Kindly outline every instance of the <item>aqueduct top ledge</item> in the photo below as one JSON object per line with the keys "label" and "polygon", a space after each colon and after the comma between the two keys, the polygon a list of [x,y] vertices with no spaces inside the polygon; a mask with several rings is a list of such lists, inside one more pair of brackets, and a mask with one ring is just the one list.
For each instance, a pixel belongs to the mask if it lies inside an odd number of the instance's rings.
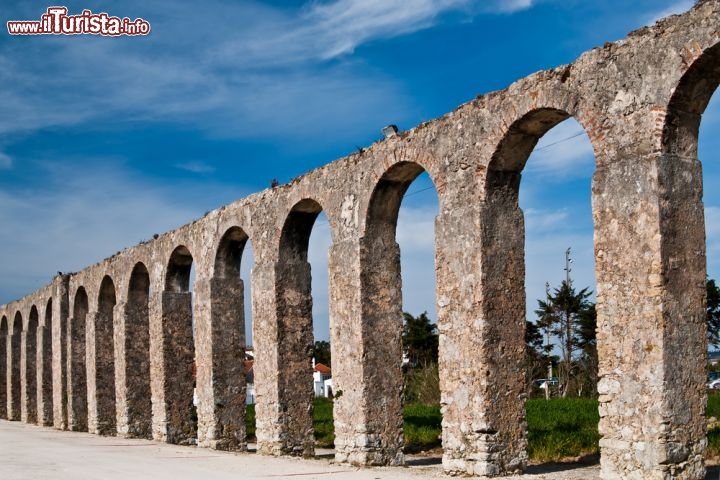
{"label": "aqueduct top ledge", "polygon": [[[284,185],[254,194],[213,211],[189,224],[122,251],[96,264],[70,275],[73,288],[85,286],[91,303],[98,298],[100,282],[107,275],[114,279],[119,302],[124,301],[132,268],[140,261],[149,269],[153,291],[161,289],[171,252],[179,245],[186,246],[196,264],[198,277],[212,278],[218,243],[229,228],[238,227],[248,236],[257,258],[269,263],[277,259],[282,228],[290,210],[302,200],[312,199],[320,205],[328,218],[334,242],[365,235],[368,209],[378,182],[393,166],[403,162],[417,163],[430,175],[438,192],[441,212],[461,211],[468,202],[483,201],[487,169],[522,170],[526,156],[543,133],[563,119],[572,116],[584,127],[593,145],[598,166],[623,156],[623,151],[631,145],[636,156],[638,144],[648,155],[663,149],[662,141],[668,107],[684,75],[719,42],[720,4],[717,0],[703,0],[687,13],[670,17],[633,32],[626,38],[586,52],[573,63],[533,74],[517,81],[504,90],[481,95],[440,118],[419,125],[310,172]],[[25,320],[34,304],[41,312],[51,296],[50,285],[23,298],[0,307],[0,313],[10,319],[19,311]],[[717,84],[716,80],[701,89],[708,99]],[[408,184],[412,179],[389,180]],[[507,153],[522,151],[521,155]]]}

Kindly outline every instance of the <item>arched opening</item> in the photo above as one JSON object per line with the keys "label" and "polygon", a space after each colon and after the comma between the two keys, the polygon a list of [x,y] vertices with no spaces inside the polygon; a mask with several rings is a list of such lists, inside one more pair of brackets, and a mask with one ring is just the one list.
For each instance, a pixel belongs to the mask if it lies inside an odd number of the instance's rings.
{"label": "arched opening", "polygon": [[[534,385],[549,375],[546,385],[555,385],[554,374],[547,374],[547,355],[554,355],[554,349],[546,353],[544,337],[537,352],[524,341],[527,326],[534,326],[538,300],[545,300],[545,283],[563,277],[563,255],[568,247],[589,252],[592,260],[592,223],[577,221],[578,212],[589,216],[590,175],[595,162],[590,162],[591,169],[582,173],[577,181],[566,173],[584,165],[586,149],[570,143],[584,134],[582,127],[573,120],[563,124],[570,114],[552,107],[530,111],[512,123],[499,144],[488,166],[479,211],[477,234],[472,234],[478,243],[477,252],[467,254],[480,270],[469,274],[475,275],[480,287],[476,305],[471,305],[445,329],[441,322],[441,359],[447,357],[452,366],[440,373],[444,383],[443,463],[446,471],[496,474],[523,470],[527,460],[526,401],[528,394],[540,394]],[[579,348],[574,344],[565,357],[557,360],[555,368],[564,364],[563,395],[570,395],[570,382],[581,361]],[[555,319],[560,323],[564,318],[573,338],[577,333],[577,312],[566,312],[568,316]],[[589,245],[562,245],[566,242],[576,243],[576,225],[583,225]],[[465,339],[453,324],[460,320],[475,333]],[[525,370],[532,371],[529,362],[536,357],[543,369],[526,377]],[[454,297],[451,291],[442,303],[448,303],[456,316],[460,312],[450,303]],[[473,434],[463,429],[463,424],[477,425]],[[444,227],[443,242],[454,242]],[[583,268],[592,274],[593,266],[591,259]],[[457,369],[469,364],[474,365],[462,373]],[[471,324],[461,316],[477,317]],[[477,382],[469,383],[462,376],[476,378]],[[538,141],[547,134],[547,140],[538,146]],[[584,204],[586,209],[575,210],[578,204]],[[522,172],[530,174],[521,182]],[[555,126],[560,133],[549,133]]]}
{"label": "arched opening", "polygon": [[146,266],[142,263],[137,263],[132,270],[128,288],[127,303],[125,309],[123,332],[119,337],[122,343],[118,346],[120,355],[124,360],[124,371],[118,370],[117,375],[116,388],[118,409],[117,430],[120,435],[137,438],[152,438],[152,411],[150,377],[150,341],[149,318],[150,278]]}
{"label": "arched opening", "polygon": [[21,420],[21,357],[22,343],[21,339],[23,322],[21,313],[18,311],[15,315],[12,326],[12,331],[9,340],[9,353],[8,360],[9,368],[8,395],[9,399],[8,406],[8,416],[9,420]]}
{"label": "arched opening", "polygon": [[245,306],[245,284],[240,276],[242,258],[249,239],[246,233],[239,227],[232,227],[224,233],[219,243],[214,265],[214,274],[209,286],[209,292],[211,308],[209,321],[199,324],[200,332],[208,328],[212,346],[212,358],[199,364],[197,374],[199,403],[198,407],[199,427],[198,437],[201,444],[212,442],[215,448],[227,450],[243,449],[247,446],[245,420],[247,393],[247,378],[253,363],[246,363]]}
{"label": "arched opening", "polygon": [[[720,42],[709,48],[692,63],[679,82],[669,103],[663,138],[663,151],[671,168],[666,172],[668,185],[672,185],[666,216],[671,232],[681,240],[667,249],[674,263],[668,275],[669,306],[678,325],[667,334],[667,347],[676,353],[672,368],[666,368],[663,379],[667,388],[667,408],[674,412],[690,412],[684,420],[670,423],[674,440],[686,444],[691,459],[700,451],[707,436],[707,458],[714,457],[720,449],[716,432],[706,427],[705,414],[710,417],[717,414],[718,394],[714,388],[706,390],[720,375],[718,364],[720,341],[720,321],[719,278],[720,238],[718,224],[720,217],[720,167],[716,158],[720,144],[717,133],[720,128],[720,96],[716,93],[720,80]],[[709,354],[708,362],[697,361]],[[699,255],[704,246],[706,255]],[[700,340],[707,338],[707,346]]]}
{"label": "arched opening", "polygon": [[[314,434],[316,446],[327,449],[334,446],[333,423],[333,402],[334,395],[332,377],[332,327],[330,323],[328,281],[328,253],[332,243],[331,229],[327,216],[321,211],[318,215],[311,231],[308,243],[308,262],[311,267],[312,322],[313,330],[312,370],[308,378],[312,383],[314,399]],[[342,361],[341,355],[338,361]]]}
{"label": "arched opening", "polygon": [[24,337],[24,348],[23,357],[24,377],[22,397],[23,397],[23,421],[30,423],[37,423],[37,334],[39,323],[39,316],[37,308],[34,304],[31,309]]}
{"label": "arched opening", "polygon": [[79,287],[76,292],[73,304],[73,310],[70,322],[69,354],[67,374],[68,380],[68,421],[69,429],[73,431],[88,431],[88,418],[86,354],[86,319],[88,311],[88,297],[84,287]]}
{"label": "arched opening", "polygon": [[403,327],[402,335],[403,355],[402,364],[404,379],[403,409],[404,415],[404,452],[411,453],[435,449],[441,445],[441,424],[439,362],[438,352],[439,340],[436,301],[435,244],[435,221],[438,214],[439,201],[435,187],[427,172],[423,172],[412,181],[402,199],[397,219],[396,238],[400,251],[402,291]]}
{"label": "arched opening", "polygon": [[[357,423],[363,431],[349,431],[342,434],[366,436],[367,462],[375,464],[400,464],[404,462],[403,449],[405,442],[403,436],[403,390],[413,403],[428,402],[432,408],[438,408],[439,398],[432,394],[421,395],[413,385],[422,380],[421,388],[432,387],[436,380],[437,337],[432,319],[435,315],[433,286],[428,297],[418,303],[417,292],[408,292],[408,305],[428,305],[422,310],[404,315],[403,282],[401,271],[401,248],[397,240],[402,239],[409,254],[404,265],[409,271],[427,262],[428,246],[432,249],[434,234],[426,231],[410,233],[410,225],[401,224],[402,230],[397,231],[400,215],[417,216],[421,208],[427,210],[419,216],[425,218],[436,213],[437,203],[431,199],[417,204],[418,200],[428,199],[428,195],[413,200],[414,193],[404,202],[410,185],[416,180],[420,186],[415,192],[433,191],[435,186],[419,164],[412,162],[401,162],[388,169],[375,186],[368,208],[365,234],[361,241],[360,253],[361,325],[363,344],[368,353],[361,359],[355,359],[362,363],[362,377],[357,383],[362,390],[362,413],[363,424]],[[344,394],[336,406],[338,414],[344,418],[359,406],[344,402]],[[403,344],[403,332],[415,331],[417,325],[429,335],[415,344],[410,341],[412,335],[407,335]],[[412,245],[415,233],[432,240],[424,243],[419,253]],[[409,435],[417,425],[407,424]],[[425,283],[436,284],[432,275]],[[400,214],[402,203],[407,206]],[[408,285],[416,284],[408,278]]]}
{"label": "arched opening", "polygon": [[8,383],[8,365],[7,361],[8,357],[8,350],[9,340],[8,336],[9,332],[8,318],[4,314],[0,320],[0,418],[7,419],[8,417],[8,401],[9,397],[8,392],[9,388]]}
{"label": "arched opening", "polygon": [[194,391],[196,374],[194,332],[193,301],[190,285],[193,268],[193,257],[187,247],[180,245],[173,250],[168,263],[165,280],[165,290],[162,295],[162,343],[164,376],[163,383],[163,393],[167,426],[162,436],[168,443],[185,444],[194,444],[197,440],[197,422]]}
{"label": "arched opening", "polygon": [[37,380],[38,396],[38,424],[45,426],[53,426],[53,372],[52,365],[53,361],[52,344],[53,319],[52,304],[52,297],[46,303],[44,324],[39,327],[38,332],[38,350],[37,361],[40,368],[38,370],[39,376]]}
{"label": "arched opening", "polygon": [[[297,203],[288,214],[281,232],[278,261],[275,272],[276,280],[277,336],[274,340],[278,354],[279,375],[277,381],[278,402],[283,408],[281,420],[283,427],[279,449],[286,454],[308,456],[314,455],[312,365],[314,337],[313,332],[311,266],[307,259],[311,231],[322,208],[316,200],[306,199]],[[258,410],[258,426],[272,417],[272,412]]]}
{"label": "arched opening", "polygon": [[114,334],[114,308],[116,304],[116,293],[113,280],[107,275],[102,279],[98,296],[98,310],[90,330],[94,334],[88,343],[90,350],[87,357],[92,360],[89,366],[90,382],[89,394],[94,397],[91,414],[91,432],[103,435],[114,435],[116,431],[115,357]]}

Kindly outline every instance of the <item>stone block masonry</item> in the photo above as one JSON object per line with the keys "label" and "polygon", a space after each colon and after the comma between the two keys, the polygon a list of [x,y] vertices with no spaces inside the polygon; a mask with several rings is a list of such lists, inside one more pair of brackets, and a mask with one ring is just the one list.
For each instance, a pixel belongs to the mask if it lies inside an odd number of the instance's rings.
{"label": "stone block masonry", "polygon": [[[522,472],[527,462],[524,381],[524,219],[518,204],[521,171],[540,136],[571,115],[585,128],[597,158],[592,190],[597,290],[601,457],[603,479],[700,479],[704,477],[705,423],[705,239],[700,162],[697,157],[697,135],[702,114],[720,79],[720,0],[702,0],[684,15],[674,16],[581,55],[574,63],[531,75],[500,91],[480,96],[444,116],[401,133],[279,186],[224,206],[187,225],[130,248],[74,274],[57,276],[50,285],[0,308],[0,417],[68,429],[229,450],[245,450],[243,350],[243,292],[251,285],[238,278],[246,242],[253,246],[252,298],[258,453],[268,455],[313,456],[312,395],[308,379],[312,327],[308,241],[318,213],[324,212],[330,224],[329,280],[335,402],[336,461],[364,465],[403,465],[400,255],[394,232],[401,200],[410,183],[425,170],[436,186],[440,205],[435,234],[444,470],[449,474],[499,476]],[[197,275],[191,289],[189,278],[192,265]],[[194,395],[197,399],[197,420],[192,415]]]}

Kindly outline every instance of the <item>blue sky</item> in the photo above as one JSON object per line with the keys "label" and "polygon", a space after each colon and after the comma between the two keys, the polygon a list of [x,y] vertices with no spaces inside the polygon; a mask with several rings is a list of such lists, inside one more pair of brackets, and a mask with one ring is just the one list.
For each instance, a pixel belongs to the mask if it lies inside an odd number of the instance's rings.
{"label": "blue sky", "polygon": [[[480,2],[457,0],[336,0],[319,2],[141,1],[107,2],[90,0],[65,2],[71,15],[85,10],[147,20],[153,28],[149,36],[109,38],[90,35],[64,36],[0,36],[0,231],[0,303],[8,302],[48,283],[56,271],[76,271],[155,234],[183,225],[212,209],[267,187],[272,178],[286,181],[378,140],[381,126],[395,122],[402,130],[439,116],[482,93],[500,89],[533,72],[571,62],[585,50],[625,37],[627,33],[667,14],[684,11],[693,4],[688,0],[603,0],[491,0]],[[524,173],[520,196],[527,223],[527,287],[529,308],[533,310],[546,282],[556,285],[564,276],[564,250],[573,247],[575,285],[594,287],[589,183],[594,161],[591,147],[580,126],[571,120],[550,131],[539,144]],[[401,211],[398,235],[403,255],[405,309],[417,315],[426,309],[434,319],[433,218],[437,211],[436,196],[427,177],[413,183]],[[711,156],[718,151],[719,101],[710,103],[701,130],[701,159],[707,159],[705,170],[710,275],[718,277],[720,201],[720,172]],[[327,337],[326,250],[329,236],[322,218],[313,232],[311,251],[318,339]],[[30,0],[2,8],[2,24],[9,20],[38,20],[51,4]],[[243,261],[244,274],[251,261]]]}

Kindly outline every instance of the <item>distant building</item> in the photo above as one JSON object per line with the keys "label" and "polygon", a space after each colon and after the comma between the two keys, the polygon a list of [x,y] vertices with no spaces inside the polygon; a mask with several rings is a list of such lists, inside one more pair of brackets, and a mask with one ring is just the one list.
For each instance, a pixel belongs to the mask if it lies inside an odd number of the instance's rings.
{"label": "distant building", "polygon": [[708,361],[711,365],[715,365],[719,363],[720,363],[720,350],[715,350],[717,351],[709,351],[708,354]]}
{"label": "distant building", "polygon": [[324,397],[329,398],[333,396],[332,385],[332,379],[331,368],[321,363],[316,363],[313,358],[313,375],[314,393],[316,397]]}

